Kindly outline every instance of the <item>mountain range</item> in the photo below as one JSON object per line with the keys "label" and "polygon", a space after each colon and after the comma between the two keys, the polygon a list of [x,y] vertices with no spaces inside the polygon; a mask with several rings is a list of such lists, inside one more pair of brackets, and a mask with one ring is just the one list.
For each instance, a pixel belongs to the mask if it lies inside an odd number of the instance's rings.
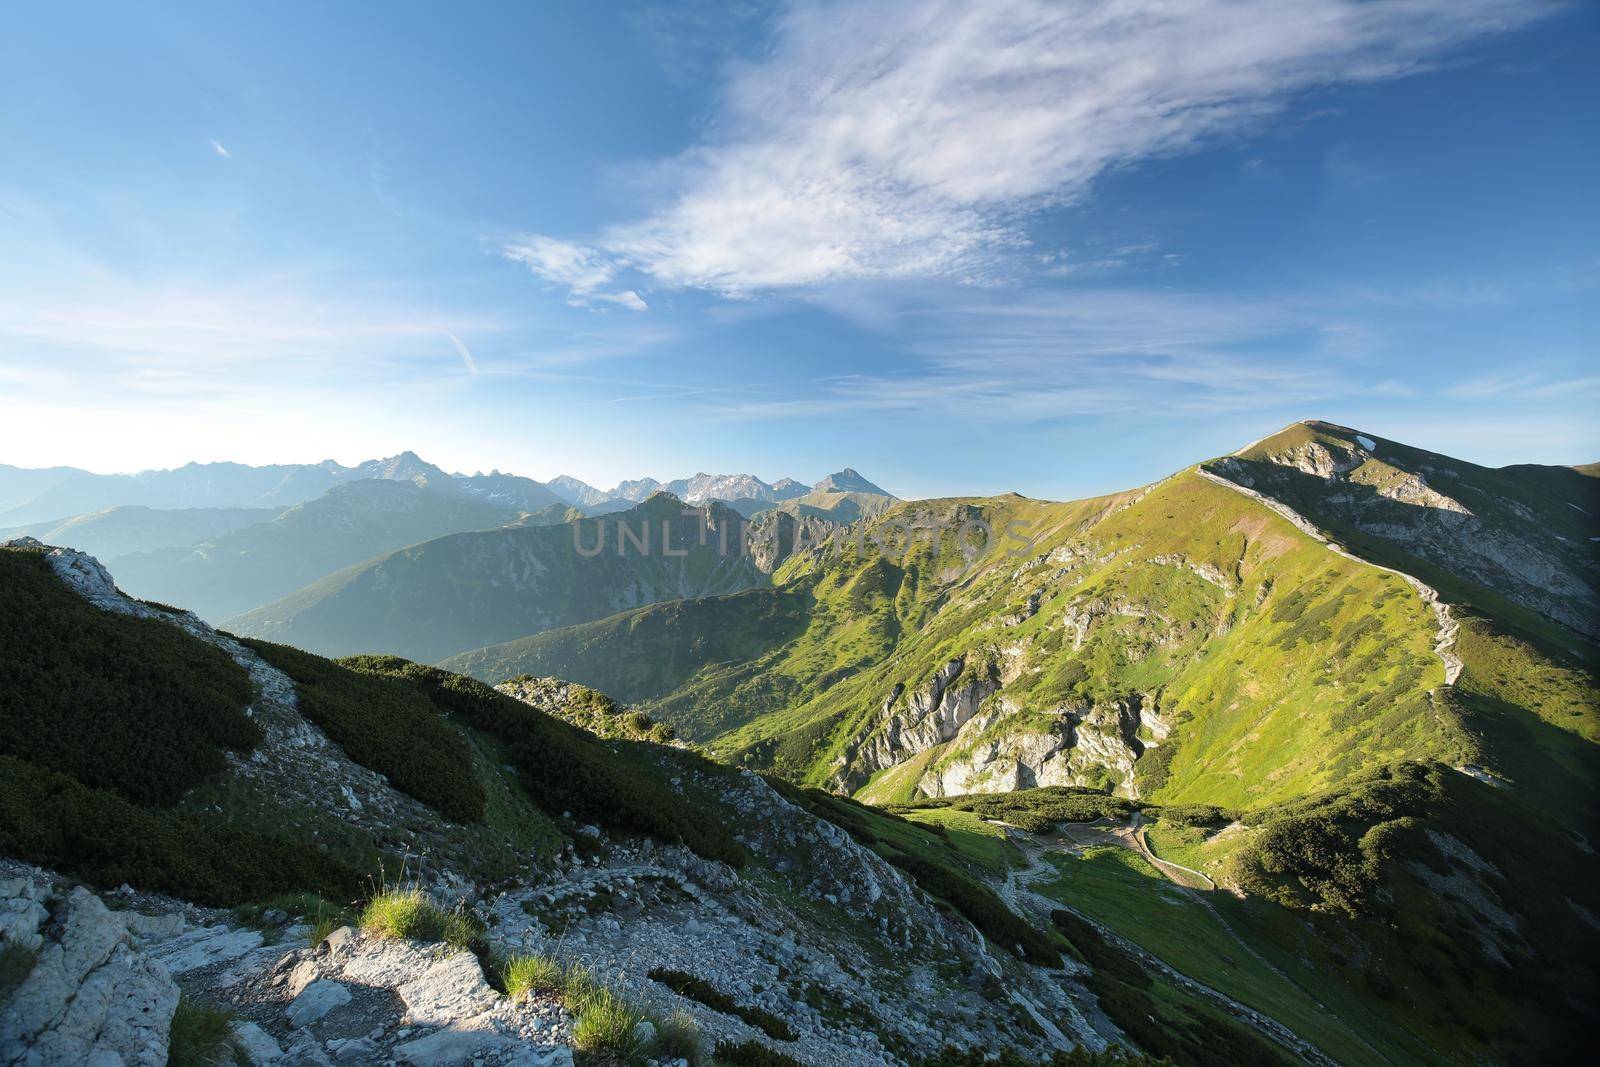
{"label": "mountain range", "polygon": [[710,501],[778,503],[849,482],[849,491],[887,497],[891,495],[848,469],[809,487],[788,477],[769,484],[750,474],[700,474],[663,483],[651,478],[624,481],[610,491],[602,491],[563,474],[547,483],[504,473],[449,474],[409,451],[347,467],[330,460],[315,464],[290,464],[255,467],[236,463],[191,463],[179,468],[124,474],[99,474],[71,467],[32,469],[0,465],[0,527],[9,531],[48,522],[58,525],[76,516],[129,505],[158,509],[286,507],[311,500],[337,485],[363,480],[456,482],[465,491],[524,510],[537,511],[558,502],[585,509],[641,503],[656,491],[665,491],[692,505]]}
{"label": "mountain range", "polygon": [[[1561,467],[1507,475],[1326,424],[1309,422],[1136,491],[1062,505],[1009,497],[901,503],[859,529],[839,528],[780,562],[768,587],[696,605],[663,605],[458,655],[446,664],[495,682],[522,673],[559,675],[615,693],[733,761],[885,802],[1050,785],[1107,787],[1122,796],[1237,805],[1270,802],[1328,787],[1377,758],[1446,758],[1509,775],[1468,708],[1473,684],[1493,706],[1522,706],[1525,723],[1555,724],[1559,737],[1592,739],[1599,727],[1574,673],[1589,654],[1600,568],[1593,535],[1596,479]],[[1565,699],[1504,691],[1462,649],[1537,663]],[[1560,758],[1537,774],[1540,784],[1582,804],[1583,783]],[[989,532],[982,544],[958,536],[964,526]],[[1272,765],[1272,777],[1254,781],[1244,767]],[[725,633],[741,634],[740,655],[730,655]],[[906,542],[903,529],[930,531]]]}
{"label": "mountain range", "polygon": [[[803,495],[811,489],[788,477],[769,484],[749,474],[713,475],[700,472],[691,477],[663,483],[651,478],[624,481],[610,491],[602,491],[570,476],[561,476],[546,484],[568,503],[583,507],[615,502],[640,503],[656,492],[666,492],[687,503],[699,504],[712,500],[724,502],[753,501],[776,503]],[[874,488],[878,494],[887,495],[883,490]]]}
{"label": "mountain range", "polygon": [[[893,499],[849,469],[808,488],[786,478],[771,486],[750,475],[700,475],[664,484],[645,478],[603,493],[565,476],[546,484],[505,472],[451,474],[408,451],[348,468],[332,463],[252,467],[236,464],[200,464],[133,475],[97,475],[70,468],[40,470],[0,467],[0,521],[32,516],[75,505],[96,507],[95,511],[0,528],[0,538],[29,536],[90,551],[114,565],[120,582],[140,597],[182,604],[217,622],[266,606],[347,567],[446,535],[517,525],[566,524],[584,516],[627,511],[657,492],[669,492],[688,504],[724,503],[747,518],[783,506],[828,515],[831,521],[883,507]],[[646,584],[607,601],[619,607],[651,600]],[[835,482],[850,484],[848,496],[835,495]],[[525,618],[545,617],[537,606],[526,609]],[[662,594],[680,595],[685,587],[670,585]],[[470,646],[438,645],[447,652]],[[199,501],[209,506],[168,506]],[[580,616],[557,613],[570,622]]]}

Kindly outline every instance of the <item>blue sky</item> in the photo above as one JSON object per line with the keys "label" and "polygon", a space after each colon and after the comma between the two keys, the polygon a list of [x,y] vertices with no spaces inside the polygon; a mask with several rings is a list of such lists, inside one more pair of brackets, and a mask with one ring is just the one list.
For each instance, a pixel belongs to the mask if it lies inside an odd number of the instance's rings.
{"label": "blue sky", "polygon": [[1324,417],[1489,464],[1599,459],[1600,229],[1598,6],[1502,0],[1181,0],[1156,6],[995,1],[962,4],[264,4],[30,5],[11,11],[0,45],[0,462],[123,470],[207,460],[348,462],[410,448],[451,469],[575,475],[604,486],[625,477],[735,471],[812,480],[848,464],[904,496],[1015,491],[1060,499],[1141,484],[1302,417]]}

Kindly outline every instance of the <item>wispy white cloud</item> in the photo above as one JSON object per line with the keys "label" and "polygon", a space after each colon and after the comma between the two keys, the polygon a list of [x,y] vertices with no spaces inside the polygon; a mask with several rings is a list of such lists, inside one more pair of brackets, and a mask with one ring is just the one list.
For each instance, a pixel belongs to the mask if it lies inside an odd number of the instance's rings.
{"label": "wispy white cloud", "polygon": [[524,265],[534,274],[568,290],[572,304],[583,306],[601,302],[636,310],[645,310],[647,306],[637,292],[625,289],[608,290],[621,268],[615,259],[585,246],[540,235],[525,235],[508,242],[501,250],[507,260]]}
{"label": "wispy white cloud", "polygon": [[1600,375],[1582,375],[1575,377],[1564,375],[1552,375],[1547,369],[1520,369],[1477,376],[1450,385],[1444,391],[1447,396],[1467,400],[1576,398],[1600,392]]}
{"label": "wispy white cloud", "polygon": [[623,269],[638,269],[666,286],[701,288],[731,294],[856,279],[939,276],[993,282],[1015,267],[1005,254],[1027,244],[1026,222],[1033,211],[1083,198],[1097,177],[1113,166],[1189,149],[1275,114],[1304,89],[1401,77],[1470,39],[1537,17],[1541,7],[1516,0],[1174,0],[1156,5],[1107,4],[1092,0],[889,0],[849,3],[799,2],[780,19],[769,56],[732,72],[715,137],[659,167],[658,183],[671,191],[657,211],[601,231],[587,246],[530,237],[508,245],[506,253],[587,303]]}
{"label": "wispy white cloud", "polygon": [[231,159],[232,155],[230,151],[216,139],[210,139],[209,144],[217,155],[226,159]]}

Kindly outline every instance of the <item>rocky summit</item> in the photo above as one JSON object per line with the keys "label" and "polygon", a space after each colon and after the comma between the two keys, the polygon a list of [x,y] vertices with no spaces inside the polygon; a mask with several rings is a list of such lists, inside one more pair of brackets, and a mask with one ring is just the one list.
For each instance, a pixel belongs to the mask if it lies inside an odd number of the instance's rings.
{"label": "rocky summit", "polygon": [[[543,498],[508,475],[449,476],[407,453],[364,472],[319,467],[325,495],[265,512],[46,524],[45,533],[185,530],[205,539],[171,556],[196,576],[337,565],[368,546],[417,535],[219,628],[185,607],[133,595],[114,562],[24,533],[0,549],[0,1064],[848,1065],[1569,1062],[1587,1038],[1597,981],[1595,607],[1600,586],[1593,468],[1486,469],[1333,423],[1307,422],[1130,491],[1068,504],[1000,496],[899,502],[849,469],[811,490],[702,475],[683,499],[652,489],[614,515],[532,514]],[[609,520],[693,545],[682,554],[582,553]],[[746,491],[771,508],[753,521],[707,494]],[[738,531],[728,556],[706,531]]]}

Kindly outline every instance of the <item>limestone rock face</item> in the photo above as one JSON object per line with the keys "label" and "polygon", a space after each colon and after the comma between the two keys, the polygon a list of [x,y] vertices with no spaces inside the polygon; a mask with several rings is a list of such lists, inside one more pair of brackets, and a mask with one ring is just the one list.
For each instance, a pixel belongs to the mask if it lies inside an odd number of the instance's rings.
{"label": "limestone rock face", "polygon": [[5,945],[33,946],[37,954],[32,971],[0,1011],[0,1063],[71,1067],[84,1064],[162,1067],[167,1061],[169,1029],[179,998],[179,988],[163,966],[137,947],[123,916],[108,909],[94,894],[79,886],[59,905],[53,921],[41,931],[45,917],[39,886],[24,878],[9,880],[3,911],[8,918]]}
{"label": "limestone rock face", "polygon": [[1147,748],[1155,745],[1170,732],[1170,723],[1159,711],[1153,694],[1133,694],[1125,698],[1078,709],[1063,709],[1049,718],[1048,724],[1007,729],[1007,719],[1017,714],[1017,709],[1002,697],[994,713],[972,719],[951,744],[952,758],[926,771],[917,787],[928,796],[950,796],[973,793],[996,793],[1046,786],[1098,786],[1108,777],[1116,782],[1116,793],[1136,799],[1135,764]]}
{"label": "limestone rock face", "polygon": [[884,700],[882,725],[848,754],[835,785],[852,793],[878,770],[890,767],[952,739],[978,714],[983,704],[1001,688],[1000,669],[993,663],[976,663],[968,670],[968,657],[958,656],[939,667],[923,686],[913,691],[902,709],[899,704],[904,689],[898,687]]}

